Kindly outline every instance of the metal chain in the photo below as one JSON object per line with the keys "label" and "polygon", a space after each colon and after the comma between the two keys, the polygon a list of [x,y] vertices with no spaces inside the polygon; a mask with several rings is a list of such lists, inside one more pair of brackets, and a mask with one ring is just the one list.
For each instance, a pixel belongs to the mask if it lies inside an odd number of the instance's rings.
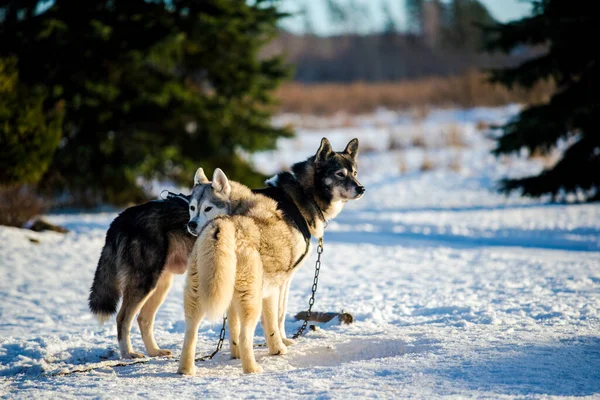
{"label": "metal chain", "polygon": [[213,353],[210,354],[196,359],[196,361],[205,361],[210,360],[221,350],[225,337],[226,328],[227,316],[225,315],[224,314],[222,327],[221,329],[218,343],[216,348]]}
{"label": "metal chain", "polygon": [[312,307],[315,301],[315,295],[317,288],[318,284],[318,280],[321,264],[321,255],[323,252],[323,239],[322,236],[319,240],[317,250],[317,260],[315,264],[315,273],[312,288],[312,292],[311,296],[309,300],[309,306],[306,317],[302,325],[297,332],[293,335],[292,339],[297,339],[301,335],[302,335],[307,326],[312,313]]}
{"label": "metal chain", "polygon": [[[302,325],[292,338],[295,339],[302,335],[307,326],[312,313],[312,307],[315,301],[315,296],[318,285],[318,280],[321,264],[321,255],[323,252],[323,240],[321,237],[318,242],[317,253],[317,260],[315,264],[315,273],[313,281],[311,296],[309,300],[309,308],[305,319]],[[205,361],[210,360],[221,350],[225,337],[227,316],[224,315],[218,343],[214,352],[210,354],[196,359],[196,361]],[[254,347],[265,347],[267,344],[259,344]]]}

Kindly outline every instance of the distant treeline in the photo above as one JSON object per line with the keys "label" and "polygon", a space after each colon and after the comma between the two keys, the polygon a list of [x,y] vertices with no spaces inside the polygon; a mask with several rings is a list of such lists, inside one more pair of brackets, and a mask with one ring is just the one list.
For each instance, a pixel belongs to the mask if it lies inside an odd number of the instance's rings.
{"label": "distant treeline", "polygon": [[524,48],[509,55],[497,53],[491,54],[465,49],[457,49],[431,48],[414,36],[398,33],[392,35],[386,34],[374,34],[366,36],[350,35],[332,37],[300,36],[283,32],[266,49],[268,54],[284,53],[288,62],[295,66],[294,80],[303,83],[349,83],[358,81],[371,82],[385,82],[411,80],[432,77],[439,77],[461,75],[472,69],[500,68],[513,66],[543,51],[543,48]]}
{"label": "distant treeline", "polygon": [[383,30],[368,34],[358,34],[360,25],[368,22],[367,8],[357,9],[357,3],[327,0],[330,24],[344,27],[342,35],[324,37],[311,34],[309,21],[306,35],[297,35],[282,31],[279,36],[264,49],[264,55],[283,54],[295,68],[294,80],[304,83],[320,83],[329,82],[344,83],[360,81],[369,82],[384,82],[410,80],[423,78],[461,75],[472,69],[502,68],[516,65],[524,60],[540,54],[545,48],[516,47],[510,54],[482,52],[488,33],[487,28],[494,25],[495,21],[483,5],[476,0],[454,0],[442,3],[438,0],[405,0],[410,22],[409,26],[401,30],[390,17]]}

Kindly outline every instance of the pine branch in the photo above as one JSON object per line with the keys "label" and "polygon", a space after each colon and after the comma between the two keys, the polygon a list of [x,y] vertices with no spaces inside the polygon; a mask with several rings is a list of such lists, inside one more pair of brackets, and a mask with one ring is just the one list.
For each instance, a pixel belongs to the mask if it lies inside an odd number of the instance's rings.
{"label": "pine branch", "polygon": [[484,48],[487,51],[494,51],[499,50],[507,53],[511,51],[518,45],[537,45],[546,43],[548,36],[550,27],[547,19],[541,15],[534,15],[536,16],[526,18],[516,21],[505,23],[500,23],[492,27],[484,28],[484,32],[488,36],[488,40]]}
{"label": "pine branch", "polygon": [[[586,201],[596,201],[600,200],[598,188],[600,188],[600,152],[596,151],[600,146],[600,139],[592,140],[585,138],[572,145],[566,152],[563,157],[553,168],[543,171],[540,175],[517,179],[506,179],[501,182],[501,191],[508,193],[520,189],[523,196],[538,197],[549,194],[556,198],[559,193],[563,191],[567,193],[579,190],[592,191]],[[593,189],[597,189],[594,194]]]}
{"label": "pine branch", "polygon": [[512,89],[516,85],[526,88],[532,88],[538,81],[542,80],[553,79],[560,80],[562,76],[554,54],[548,53],[542,56],[525,62],[514,68],[501,69],[494,69],[490,71],[492,74],[490,81],[494,83],[499,83]]}

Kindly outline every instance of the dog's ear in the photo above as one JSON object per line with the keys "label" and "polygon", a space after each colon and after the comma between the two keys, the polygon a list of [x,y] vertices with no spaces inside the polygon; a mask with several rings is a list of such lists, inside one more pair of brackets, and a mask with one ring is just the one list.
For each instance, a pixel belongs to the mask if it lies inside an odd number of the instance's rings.
{"label": "dog's ear", "polygon": [[206,176],[203,170],[201,167],[197,169],[197,170],[194,177],[194,186],[201,184],[205,184],[210,182],[208,178]]}
{"label": "dog's ear", "polygon": [[326,161],[331,155],[333,152],[332,147],[328,139],[326,138],[322,138],[320,146],[315,156],[315,160],[314,162],[317,166],[322,163]]}
{"label": "dog's ear", "polygon": [[231,187],[228,179],[224,172],[220,168],[216,168],[213,174],[212,187],[215,191],[222,194],[228,198],[231,192]]}
{"label": "dog's ear", "polygon": [[353,138],[347,145],[344,151],[344,153],[350,155],[355,161],[358,154],[359,148],[359,143],[357,138]]}

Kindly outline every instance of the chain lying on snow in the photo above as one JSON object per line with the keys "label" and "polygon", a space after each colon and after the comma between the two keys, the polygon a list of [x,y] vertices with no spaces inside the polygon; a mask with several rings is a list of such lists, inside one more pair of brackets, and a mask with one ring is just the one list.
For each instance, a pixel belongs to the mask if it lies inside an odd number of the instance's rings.
{"label": "chain lying on snow", "polygon": [[117,360],[100,362],[86,365],[67,370],[62,369],[55,372],[45,373],[37,377],[52,377],[63,376],[77,373],[88,372],[101,369],[107,368],[111,368],[127,366],[137,364],[141,364],[149,362],[152,359],[148,358],[140,358],[142,359],[130,360]]}
{"label": "chain lying on snow", "polygon": [[[102,362],[89,365],[83,366],[69,370],[61,370],[54,373],[43,374],[39,377],[52,377],[68,375],[76,373],[87,372],[104,368],[112,368],[145,363],[151,361],[151,358],[144,358],[129,361],[121,360],[115,360],[111,362]],[[323,240],[321,237],[318,242],[317,252],[318,256],[315,265],[315,273],[313,281],[311,296],[309,300],[309,307],[302,325],[292,337],[294,340],[303,334],[307,326],[312,313],[312,308],[314,304],[321,264],[321,255],[323,252]],[[196,358],[195,361],[205,361],[212,360],[215,355],[221,350],[224,342],[226,330],[227,316],[224,315],[218,343],[216,348],[211,354],[201,357]],[[255,347],[265,347],[266,343],[256,344]]]}

